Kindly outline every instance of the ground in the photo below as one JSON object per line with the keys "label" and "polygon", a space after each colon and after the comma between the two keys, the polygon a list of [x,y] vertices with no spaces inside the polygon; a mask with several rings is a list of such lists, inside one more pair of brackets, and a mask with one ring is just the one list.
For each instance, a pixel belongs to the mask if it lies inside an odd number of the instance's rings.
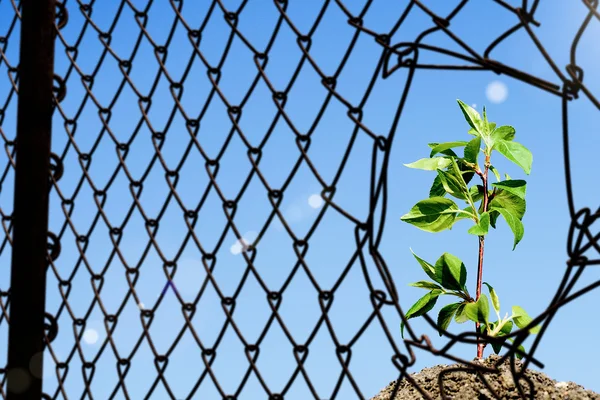
{"label": "ground", "polygon": [[[555,400],[600,400],[600,394],[586,390],[581,386],[571,382],[559,382],[534,369],[530,365],[525,375],[530,378],[534,386],[534,399]],[[447,399],[463,400],[468,399],[486,400],[495,398],[476,374],[464,372],[453,372],[444,376],[443,381],[444,391]],[[506,360],[499,368],[499,373],[492,374],[488,373],[484,374],[486,379],[502,399],[521,399],[518,390],[515,386],[510,367],[510,361]],[[426,368],[417,373],[410,374],[417,383],[434,399],[441,399],[438,383],[438,375],[442,370],[459,366],[458,364],[438,365],[431,368]],[[397,381],[392,382],[371,400],[416,400],[425,398],[413,386],[407,379],[400,381],[398,392],[394,399],[390,398]],[[492,367],[501,358],[495,354],[482,361],[485,366]],[[528,385],[523,379],[522,384],[528,399],[530,399]],[[516,369],[520,370],[521,362],[516,359]]]}

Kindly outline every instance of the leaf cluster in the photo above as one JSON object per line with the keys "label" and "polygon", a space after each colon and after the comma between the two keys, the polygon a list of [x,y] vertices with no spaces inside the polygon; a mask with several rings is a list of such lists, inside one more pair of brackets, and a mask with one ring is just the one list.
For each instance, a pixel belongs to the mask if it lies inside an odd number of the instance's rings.
{"label": "leaf cluster", "polygon": [[[513,306],[511,315],[500,316],[500,300],[495,290],[489,283],[484,282],[488,289],[491,302],[497,318],[494,322],[490,322],[490,310],[488,298],[483,292],[477,301],[470,296],[465,284],[467,279],[467,270],[463,262],[457,257],[449,253],[444,253],[433,265],[421,258],[413,252],[415,258],[424,271],[433,281],[420,281],[409,284],[410,286],[427,289],[428,293],[419,299],[405,314],[406,320],[421,316],[433,309],[439,297],[445,295],[458,297],[459,301],[446,305],[440,309],[437,319],[437,324],[440,337],[454,318],[457,323],[472,321],[480,324],[481,333],[497,339],[489,342],[497,355],[498,354],[515,324],[518,328],[528,328],[530,334],[539,332],[540,326],[528,327],[533,320],[522,307]],[[525,350],[521,345],[516,357],[521,357]],[[401,322],[401,334],[403,338],[404,323]],[[512,337],[507,339],[512,341]]]}
{"label": "leaf cluster", "polygon": [[[429,158],[423,158],[404,166],[417,169],[436,171],[437,175],[432,183],[428,198],[420,201],[406,214],[400,219],[428,232],[440,232],[451,228],[458,220],[469,219],[475,223],[467,232],[481,237],[488,234],[490,226],[495,229],[497,220],[500,215],[504,218],[514,235],[513,251],[524,236],[524,229],[522,221],[526,208],[525,196],[526,192],[526,180],[512,179],[505,173],[505,180],[501,180],[500,173],[490,162],[491,154],[495,150],[523,169],[526,174],[531,173],[532,153],[523,145],[514,141],[515,129],[510,126],[496,127],[496,123],[488,122],[484,107],[483,120],[475,109],[458,100],[461,109],[471,128],[468,133],[475,136],[472,140],[441,143],[428,143],[431,150]],[[477,175],[487,180],[487,169],[492,171],[497,180],[487,192],[487,209],[484,211],[485,183],[467,187],[473,177]],[[467,207],[461,209],[453,199],[445,197],[447,195],[464,201]],[[481,152],[485,156],[484,169],[480,168],[478,161]],[[463,157],[459,157],[453,149],[464,147]]]}
{"label": "leaf cluster", "polygon": [[[436,175],[429,191],[429,198],[419,201],[401,220],[428,232],[440,232],[451,228],[458,220],[469,219],[473,222],[467,233],[482,237],[488,234],[490,226],[495,229],[498,217],[502,216],[514,234],[513,251],[524,236],[523,218],[526,208],[526,181],[512,178],[506,173],[503,181],[498,171],[490,162],[492,152],[496,151],[521,168],[526,174],[530,174],[533,157],[526,147],[515,141],[515,129],[511,126],[500,126],[488,121],[485,107],[482,118],[478,112],[461,101],[457,100],[460,108],[470,128],[468,133],[474,137],[470,140],[428,144],[431,150],[428,158],[423,158],[404,166],[416,169],[435,171]],[[432,265],[412,252],[415,258],[425,272],[433,281],[419,281],[409,285],[429,290],[405,313],[406,319],[422,316],[433,308],[440,296],[447,295],[459,297],[459,301],[446,305],[439,311],[437,322],[440,337],[453,319],[459,324],[470,320],[480,324],[481,333],[497,339],[490,343],[497,354],[514,326],[525,329],[532,320],[520,306],[513,306],[511,315],[500,318],[500,303],[494,288],[486,282],[497,319],[494,323],[489,321],[489,299],[484,293],[476,300],[471,297],[466,287],[467,271],[463,262],[458,257],[446,252]],[[492,172],[497,180],[488,188],[488,171]],[[476,175],[481,178],[481,184],[468,185]],[[466,202],[466,208],[459,208],[454,199]],[[529,333],[537,333],[539,326],[529,328]],[[459,157],[455,150],[463,147],[463,156]],[[520,346],[516,356],[521,356],[524,349]],[[484,156],[484,162],[480,168],[479,156]],[[401,332],[403,337],[404,322],[401,323]]]}

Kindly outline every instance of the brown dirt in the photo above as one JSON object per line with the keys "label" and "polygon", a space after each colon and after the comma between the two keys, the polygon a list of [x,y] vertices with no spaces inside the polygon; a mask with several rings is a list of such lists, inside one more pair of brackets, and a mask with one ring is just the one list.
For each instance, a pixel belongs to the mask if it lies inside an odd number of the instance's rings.
{"label": "brown dirt", "polygon": [[[539,372],[531,369],[531,363],[525,374],[534,384],[534,399],[553,400],[600,400],[600,395],[572,382],[558,382]],[[493,395],[475,373],[461,372],[452,372],[444,376],[443,385],[447,399],[459,400],[472,399],[480,400],[495,399]],[[483,373],[486,379],[501,399],[521,399],[519,392],[515,386],[510,367],[510,360],[506,360],[499,368],[500,373]],[[438,375],[443,370],[460,366],[460,364],[434,366],[409,375],[434,399],[441,399],[438,383]],[[371,400],[416,400],[425,398],[412,385],[408,380],[403,379],[400,383],[397,395],[394,399],[390,398],[396,381],[392,382]],[[486,367],[492,367],[501,358],[495,354],[482,361]],[[523,378],[520,382],[529,400],[529,386]],[[521,369],[521,362],[517,359],[515,364],[517,371]]]}

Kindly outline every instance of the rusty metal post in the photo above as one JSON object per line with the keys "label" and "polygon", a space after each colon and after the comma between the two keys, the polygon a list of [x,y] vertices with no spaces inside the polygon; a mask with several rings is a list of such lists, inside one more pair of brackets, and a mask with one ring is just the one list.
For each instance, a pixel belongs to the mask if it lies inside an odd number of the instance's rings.
{"label": "rusty metal post", "polygon": [[12,263],[11,272],[8,365],[7,375],[9,400],[42,398],[42,363],[45,311],[48,229],[51,130],[54,65],[54,44],[55,0],[22,0],[17,124],[15,190],[14,195]]}

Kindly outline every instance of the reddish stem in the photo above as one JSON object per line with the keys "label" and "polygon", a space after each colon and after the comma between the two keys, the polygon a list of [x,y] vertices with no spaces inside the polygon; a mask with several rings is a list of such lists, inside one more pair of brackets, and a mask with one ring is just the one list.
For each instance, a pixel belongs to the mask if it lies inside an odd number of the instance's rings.
{"label": "reddish stem", "polygon": [[[484,244],[485,236],[479,236],[479,250],[478,265],[477,278],[476,297],[476,301],[480,298],[482,283],[483,266],[484,248]],[[484,193],[483,196],[483,212],[488,212],[488,184],[487,180],[490,161],[490,157],[486,154],[484,172],[479,174],[483,182]],[[477,358],[482,359],[485,346],[486,344],[478,341],[477,346]],[[479,332],[480,327],[480,323],[476,322],[476,331]]]}
{"label": "reddish stem", "polygon": [[[482,279],[483,267],[484,245],[484,236],[479,236],[479,257],[478,268],[477,281],[476,298],[476,302],[479,298],[481,293]],[[478,342],[477,347],[477,358],[479,359],[483,358],[483,353],[485,345],[484,343]],[[476,322],[476,329],[479,333],[480,326],[480,322]]]}

